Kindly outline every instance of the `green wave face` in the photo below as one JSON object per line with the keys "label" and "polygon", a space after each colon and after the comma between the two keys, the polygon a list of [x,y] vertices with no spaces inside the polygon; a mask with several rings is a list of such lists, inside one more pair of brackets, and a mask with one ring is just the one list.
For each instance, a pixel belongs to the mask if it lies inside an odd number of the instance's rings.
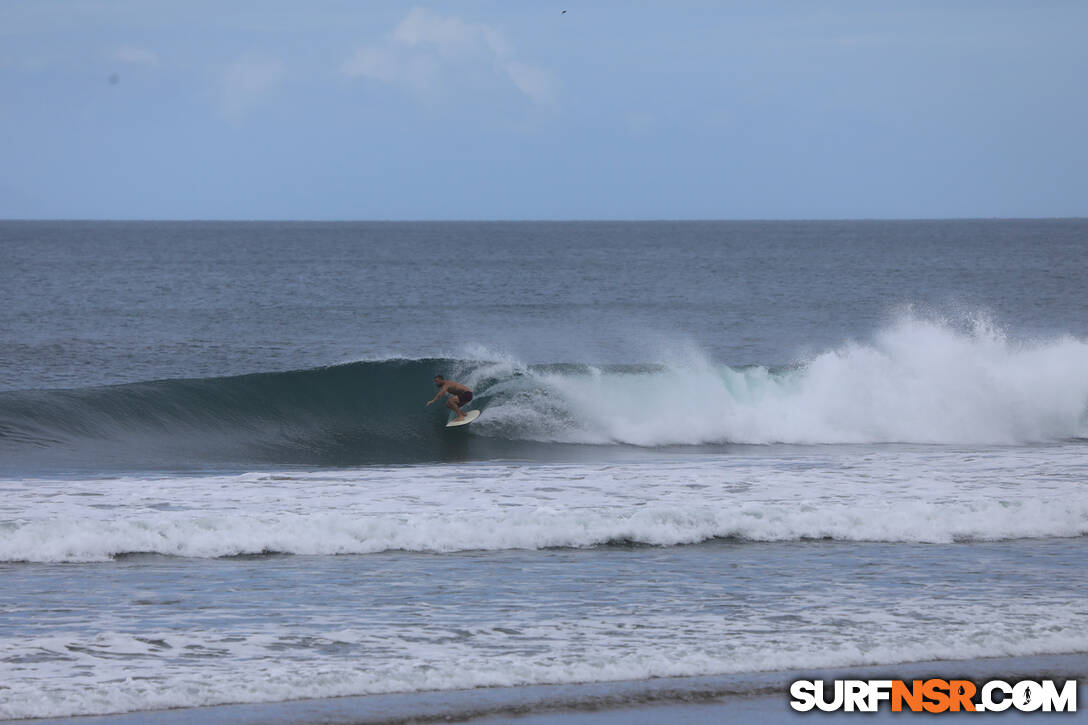
{"label": "green wave face", "polygon": [[[1017,345],[1000,336],[968,334],[930,323],[911,322],[890,329],[872,344],[848,344],[791,367],[732,367],[694,356],[659,365],[523,365],[516,362],[443,359],[373,361],[296,371],[198,379],[165,380],[70,390],[0,392],[0,470],[87,468],[219,469],[228,466],[341,466],[491,459],[600,460],[660,447],[783,444],[803,445],[897,443],[1017,446],[1088,438],[1088,342],[1070,337]],[[469,407],[483,411],[479,420],[462,428],[446,429],[450,414],[440,401],[427,408],[436,372],[468,385],[476,394]]]}
{"label": "green wave face", "polygon": [[[403,463],[457,459],[468,455],[464,432],[444,429],[449,413],[440,400],[428,408],[425,403],[435,392],[432,379],[437,372],[452,377],[471,368],[471,364],[449,360],[398,360],[354,363],[317,369],[214,378],[168,380],[71,390],[21,391],[0,393],[0,450],[11,465],[49,461],[67,465],[168,466],[200,467],[227,464],[268,463],[314,465],[349,465],[369,463]],[[486,407],[487,397],[478,393],[471,407]]]}
{"label": "green wave face", "polygon": [[[0,470],[109,468],[124,469],[192,469],[263,465],[338,466],[569,456],[574,442],[552,434],[574,422],[568,399],[551,383],[572,377],[590,379],[598,372],[593,367],[571,364],[533,366],[447,359],[360,362],[304,370],[194,379],[175,379],[66,390],[12,391],[0,393]],[[442,400],[426,405],[436,391],[432,378],[437,374],[468,384],[476,393],[468,408],[483,411],[497,403],[500,410],[467,427],[446,429],[451,414]],[[636,374],[653,366],[617,366],[615,370]]]}

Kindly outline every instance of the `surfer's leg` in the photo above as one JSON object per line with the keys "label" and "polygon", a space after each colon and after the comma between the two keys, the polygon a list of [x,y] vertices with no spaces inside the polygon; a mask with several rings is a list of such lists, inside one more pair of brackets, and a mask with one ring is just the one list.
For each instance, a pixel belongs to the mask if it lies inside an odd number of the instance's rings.
{"label": "surfer's leg", "polygon": [[461,420],[466,417],[458,405],[458,398],[455,396],[450,396],[447,400],[446,407],[452,410],[456,413],[456,420]]}

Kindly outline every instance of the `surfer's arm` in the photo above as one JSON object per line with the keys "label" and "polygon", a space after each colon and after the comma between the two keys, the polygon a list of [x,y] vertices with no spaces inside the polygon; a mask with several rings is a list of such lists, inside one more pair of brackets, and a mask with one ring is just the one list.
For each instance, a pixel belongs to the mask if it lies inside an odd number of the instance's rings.
{"label": "surfer's arm", "polygon": [[436,401],[444,394],[448,393],[449,384],[447,383],[442,386],[442,388],[436,394],[427,404],[428,406]]}

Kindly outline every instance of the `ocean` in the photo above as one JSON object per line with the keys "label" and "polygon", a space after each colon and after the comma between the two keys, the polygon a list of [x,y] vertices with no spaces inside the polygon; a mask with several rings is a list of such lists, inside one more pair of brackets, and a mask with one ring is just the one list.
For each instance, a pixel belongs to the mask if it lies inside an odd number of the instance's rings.
{"label": "ocean", "polygon": [[[666,678],[744,677],[802,668],[915,668],[926,662],[1088,654],[1088,221],[1084,220],[440,223],[0,222],[0,718],[63,717],[348,696],[416,695],[495,688],[626,683],[628,690]],[[432,404],[435,373],[472,387],[479,421],[447,431],[448,410]]]}

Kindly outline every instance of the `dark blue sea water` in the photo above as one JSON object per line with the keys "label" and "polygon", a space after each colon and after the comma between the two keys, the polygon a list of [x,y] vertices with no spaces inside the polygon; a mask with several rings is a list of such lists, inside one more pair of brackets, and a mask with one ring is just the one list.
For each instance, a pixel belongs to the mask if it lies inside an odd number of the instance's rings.
{"label": "dark blue sea water", "polygon": [[[801,666],[827,667],[1088,652],[1085,557],[1088,547],[1088,221],[899,221],[895,222],[395,223],[0,222],[0,717],[57,716],[309,697],[751,672]],[[467,429],[445,430],[448,410],[427,406],[436,372],[468,384],[483,415]]]}

